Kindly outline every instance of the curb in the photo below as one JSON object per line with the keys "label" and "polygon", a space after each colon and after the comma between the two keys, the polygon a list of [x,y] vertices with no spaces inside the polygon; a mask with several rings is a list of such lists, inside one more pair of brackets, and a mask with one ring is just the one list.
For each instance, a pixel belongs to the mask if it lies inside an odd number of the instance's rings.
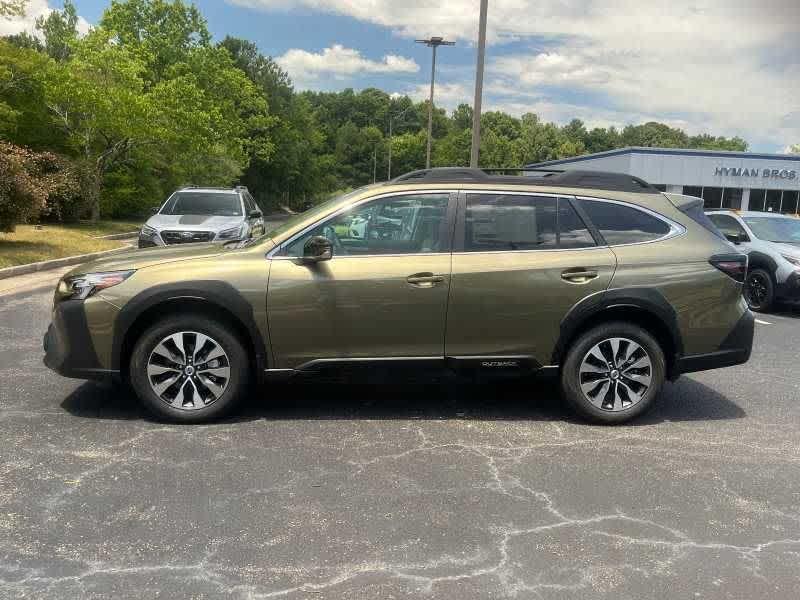
{"label": "curb", "polygon": [[50,260],[4,268],[0,269],[0,279],[3,279],[66,266],[74,265],[82,263],[112,255],[132,249],[132,246],[127,245],[122,247],[111,250]]}
{"label": "curb", "polygon": [[138,236],[139,232],[138,230],[131,232],[112,234],[101,236],[96,236],[91,239],[95,239],[118,240],[126,239],[130,239],[134,238]]}

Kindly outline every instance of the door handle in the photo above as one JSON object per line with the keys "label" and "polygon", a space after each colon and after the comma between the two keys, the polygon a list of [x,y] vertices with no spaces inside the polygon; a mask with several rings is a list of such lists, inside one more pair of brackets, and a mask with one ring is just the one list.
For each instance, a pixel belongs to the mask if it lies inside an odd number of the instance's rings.
{"label": "door handle", "polygon": [[408,276],[407,279],[408,283],[417,287],[432,287],[435,285],[444,281],[444,276],[431,273],[418,273]]}
{"label": "door handle", "polygon": [[567,270],[562,272],[561,277],[564,280],[573,283],[584,283],[589,281],[598,277],[598,273],[596,270],[584,269],[578,269],[574,270]]}

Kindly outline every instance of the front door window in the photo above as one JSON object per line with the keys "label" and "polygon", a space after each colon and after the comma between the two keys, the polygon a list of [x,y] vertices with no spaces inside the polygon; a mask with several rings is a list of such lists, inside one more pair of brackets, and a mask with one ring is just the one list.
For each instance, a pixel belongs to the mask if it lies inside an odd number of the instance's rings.
{"label": "front door window", "polygon": [[399,195],[383,198],[358,206],[349,211],[335,216],[288,244],[282,255],[299,257],[303,255],[304,244],[312,236],[324,236],[332,242],[335,256],[352,256],[437,253],[449,251],[449,230],[447,226],[447,211],[449,193]]}

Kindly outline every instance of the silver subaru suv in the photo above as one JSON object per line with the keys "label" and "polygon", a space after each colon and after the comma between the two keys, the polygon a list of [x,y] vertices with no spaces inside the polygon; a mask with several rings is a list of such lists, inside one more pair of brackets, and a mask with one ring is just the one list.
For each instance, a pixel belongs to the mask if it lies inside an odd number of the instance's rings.
{"label": "silver subaru suv", "polygon": [[201,242],[225,242],[246,239],[263,235],[265,228],[262,212],[245,186],[232,188],[214,188],[184,187],[174,192],[162,206],[153,208],[154,213],[141,228],[138,244],[139,248]]}
{"label": "silver subaru suv", "polygon": [[737,249],[749,255],[749,269],[744,288],[744,295],[752,310],[766,312],[777,302],[800,303],[800,218],[775,213],[746,211],[718,210],[705,213],[714,224]]}

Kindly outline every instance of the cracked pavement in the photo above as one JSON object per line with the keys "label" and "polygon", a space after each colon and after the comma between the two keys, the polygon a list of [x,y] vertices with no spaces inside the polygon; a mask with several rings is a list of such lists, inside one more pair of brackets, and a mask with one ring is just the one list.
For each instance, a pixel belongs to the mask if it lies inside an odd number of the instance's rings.
{"label": "cracked pavement", "polygon": [[48,324],[51,286],[0,298],[0,598],[460,598],[791,598],[800,596],[800,384],[794,373],[800,314],[768,315],[758,327],[753,359],[747,366],[687,376],[666,387],[655,411],[627,426],[599,427],[578,422],[561,406],[552,386],[522,382],[475,384],[445,382],[284,384],[255,390],[244,408],[225,423],[179,427],[148,420],[130,395],[113,387],[59,378],[41,364],[41,337]]}

